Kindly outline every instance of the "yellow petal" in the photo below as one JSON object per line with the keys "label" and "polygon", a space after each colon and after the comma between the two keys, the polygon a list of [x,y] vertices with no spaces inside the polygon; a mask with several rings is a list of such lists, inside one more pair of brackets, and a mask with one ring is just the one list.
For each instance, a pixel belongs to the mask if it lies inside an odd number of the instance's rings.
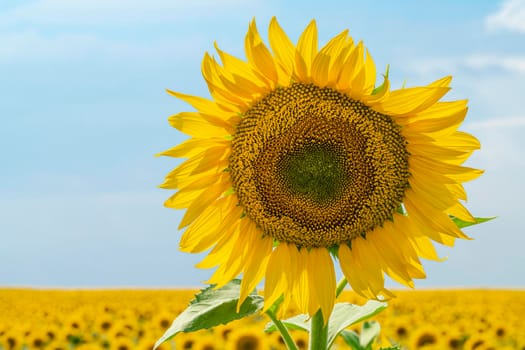
{"label": "yellow petal", "polygon": [[228,156],[231,151],[229,147],[218,146],[216,147],[212,147],[195,157],[200,157],[200,161],[198,163],[193,169],[189,175],[194,175],[206,171],[210,169],[214,169],[221,168],[221,165],[225,163],[228,164]]}
{"label": "yellow petal", "polygon": [[[294,71],[295,51],[295,47],[290,40],[284,31],[280,26],[275,17],[273,17],[270,22],[269,31],[269,42],[278,64],[282,69],[288,78],[289,79],[292,75]],[[287,77],[282,77],[285,79]]]}
{"label": "yellow petal", "polygon": [[233,109],[239,111],[243,111],[248,108],[248,104],[246,100],[239,96],[229,91],[225,86],[221,78],[223,75],[217,62],[207,52],[203,59],[201,68],[203,76],[208,86],[209,91],[215,100],[225,106],[233,106]]}
{"label": "yellow petal", "polygon": [[194,181],[187,185],[183,187],[181,187],[179,192],[187,192],[196,191],[208,188],[214,184],[221,182],[228,181],[228,177],[226,176],[224,171],[214,173],[215,176],[211,175],[203,176],[197,176]]}
{"label": "yellow petal", "polygon": [[315,20],[312,20],[303,32],[299,38],[295,55],[295,63],[296,73],[299,81],[304,82],[309,82],[310,73],[313,61],[317,53],[318,47],[317,29]]}
{"label": "yellow petal", "polygon": [[164,151],[157,154],[156,156],[165,156],[179,158],[183,157],[188,158],[192,157],[204,151],[209,148],[220,145],[222,145],[227,148],[230,142],[223,138],[217,138],[211,137],[209,138],[202,138],[204,139],[192,138],[187,140],[176,146]]}
{"label": "yellow petal", "polygon": [[264,287],[265,299],[263,311],[265,311],[274,304],[277,299],[286,291],[287,285],[286,275],[290,275],[289,269],[291,269],[289,249],[288,244],[284,243],[280,243],[275,249],[270,256],[266,270],[265,277],[265,285]]}
{"label": "yellow petal", "polygon": [[272,252],[273,239],[268,236],[264,238],[261,237],[262,233],[252,222],[249,232],[244,232],[249,238],[248,240],[250,248],[250,252],[247,256],[243,270],[243,276],[240,289],[240,295],[238,305],[238,310],[248,295],[253,291],[264,276],[268,262]]}
{"label": "yellow petal", "polygon": [[326,86],[329,81],[329,70],[331,62],[337,57],[343,48],[347,40],[348,30],[346,30],[341,33],[330,40],[319,52],[315,57],[312,64],[312,70],[311,74],[313,81],[317,86],[322,87]]}
{"label": "yellow petal", "polygon": [[451,148],[456,150],[471,151],[480,149],[481,146],[479,140],[473,136],[465,132],[457,131],[450,135],[437,139],[437,144],[446,147]]}
{"label": "yellow petal", "polygon": [[313,63],[311,74],[312,80],[315,85],[321,87],[325,87],[328,82],[328,74],[330,62],[331,57],[327,54],[321,52],[317,54]]}
{"label": "yellow petal", "polygon": [[440,79],[439,79],[428,85],[430,87],[448,87],[450,84],[452,80],[452,76],[446,76]]}
{"label": "yellow petal", "polygon": [[450,235],[458,238],[469,239],[450,219],[447,214],[436,209],[422,200],[418,200],[418,197],[412,193],[409,188],[406,192],[404,203],[409,216],[413,218],[423,227],[427,226],[438,232]]}
{"label": "yellow petal", "polygon": [[467,222],[476,222],[476,220],[473,216],[461,203],[457,202],[452,206],[446,210],[448,214]]}
{"label": "yellow petal", "polygon": [[481,170],[447,163],[433,159],[420,155],[412,155],[409,161],[410,167],[417,168],[425,168],[429,171],[434,172],[434,176],[439,177],[441,174],[448,178],[452,179],[457,182],[466,182],[474,179],[480,176],[485,171]]}
{"label": "yellow petal", "polygon": [[369,292],[369,288],[368,284],[365,279],[362,278],[362,271],[357,261],[353,255],[353,251],[345,244],[339,246],[338,254],[340,265],[343,272],[348,282],[354,291],[358,294],[366,298],[373,298],[372,294]]}
{"label": "yellow petal", "polygon": [[232,186],[230,181],[223,181],[209,187],[198,196],[191,204],[187,209],[179,225],[179,229],[183,228],[192,223],[203,211],[206,208],[211,204],[228,189]]}
{"label": "yellow petal", "polygon": [[225,264],[232,254],[233,248],[239,236],[239,228],[240,220],[237,220],[233,225],[227,228],[223,233],[223,235],[212,249],[205,257],[202,261],[195,265],[196,267],[205,269],[215,267],[215,266]]}
{"label": "yellow petal", "polygon": [[252,20],[250,24],[248,32],[245,39],[245,51],[249,62],[256,70],[264,75],[268,80],[270,82],[276,83],[278,80],[277,72],[273,58],[270,52],[264,44],[257,30],[255,20]]}
{"label": "yellow petal", "polygon": [[363,62],[364,46],[361,40],[354,49],[350,51],[344,63],[343,63],[337,79],[336,88],[340,91],[349,91],[353,85],[354,78],[359,72],[363,70]]}
{"label": "yellow petal", "polygon": [[362,90],[363,90],[363,94],[367,95],[371,94],[375,86],[376,80],[376,67],[372,57],[368,49],[366,49],[365,70],[365,81]]}
{"label": "yellow petal", "polygon": [[383,270],[391,277],[400,283],[413,288],[414,286],[412,279],[407,269],[408,265],[399,245],[403,244],[405,242],[392,242],[391,238],[392,232],[390,228],[389,222],[386,222],[380,232],[381,233],[374,231],[367,235],[367,239],[370,244],[371,249],[375,249],[379,258]]}
{"label": "yellow petal", "polygon": [[219,49],[218,45],[214,43],[215,48],[218,53],[222,63],[223,63],[225,70],[229,71],[232,76],[237,76],[243,79],[246,83],[250,82],[252,85],[250,86],[251,90],[258,91],[264,91],[266,84],[265,79],[261,77],[261,74],[253,70],[249,64],[236,57],[225,52]]}
{"label": "yellow petal", "polygon": [[230,116],[233,109],[225,109],[221,106],[217,105],[217,103],[201,97],[197,96],[189,95],[177,92],[167,89],[166,91],[171,95],[176,97],[184,101],[192,106],[203,114],[212,115],[219,117],[225,120]]}
{"label": "yellow petal", "polygon": [[172,189],[182,188],[187,185],[195,181],[197,177],[215,177],[218,173],[223,171],[229,164],[229,160],[221,158],[211,158],[216,155],[216,150],[209,149],[190,158],[166,175],[166,180],[161,186]]}
{"label": "yellow petal", "polygon": [[366,95],[366,94],[361,98],[364,103],[368,105],[373,107],[376,104],[380,104],[389,97],[390,93],[390,84],[389,80],[387,76],[383,76],[383,87],[380,91],[375,94],[371,95]]}
{"label": "yellow petal", "polygon": [[413,241],[414,247],[417,251],[418,255],[425,259],[437,261],[442,261],[447,260],[439,257],[430,239],[424,236],[412,236],[408,237]]}
{"label": "yellow petal", "polygon": [[456,198],[459,199],[466,201],[467,199],[467,195],[463,185],[458,183],[454,183],[456,184],[445,184],[445,185]]}
{"label": "yellow petal", "polygon": [[329,70],[328,79],[330,86],[336,86],[340,75],[344,65],[348,57],[350,52],[354,49],[353,40],[351,37],[348,37],[342,45],[337,55],[331,52],[332,58],[332,63]]}
{"label": "yellow petal", "polygon": [[407,115],[414,114],[427,108],[434,104],[446,94],[451,89],[447,87],[414,87],[410,88],[402,89],[391,91],[388,99],[384,100],[378,108],[383,113],[390,115]]}
{"label": "yellow petal", "polygon": [[311,298],[309,302],[309,312],[312,317],[319,308],[321,309],[325,323],[327,324],[335,302],[335,295],[336,285],[334,268],[331,256],[327,249],[323,248],[313,248],[308,252],[306,254],[306,262],[309,286],[309,291],[311,292],[315,289],[314,294],[316,298]]}
{"label": "yellow petal", "polygon": [[177,209],[184,209],[191,205],[199,196],[205,189],[200,189],[198,190],[192,191],[178,192],[170,197],[164,202],[164,206],[168,208]]}
{"label": "yellow petal", "polygon": [[[236,220],[240,220],[240,214],[235,206],[235,196],[228,196],[218,200],[212,205],[207,208],[191,225],[184,233],[180,241],[179,246],[181,251],[193,253],[201,252],[209,248],[223,237],[225,230],[224,222],[232,217]],[[231,225],[231,219],[229,222],[227,227]]]}
{"label": "yellow petal", "polygon": [[352,241],[352,253],[355,259],[355,263],[364,276],[366,276],[367,288],[371,292],[368,296],[370,298],[376,298],[384,289],[384,278],[380,263],[381,259],[370,245],[370,242],[360,237],[358,237]]}
{"label": "yellow petal", "polygon": [[[439,115],[431,114],[432,118],[419,118],[419,114],[415,116],[416,120],[410,118],[406,119],[411,123],[404,125],[415,133],[430,133],[435,137],[439,138],[451,134],[459,128],[465,117],[468,109],[465,107],[452,113],[446,110]],[[433,106],[441,106],[437,104]]]}
{"label": "yellow petal", "polygon": [[188,135],[199,138],[218,137],[224,137],[233,134],[233,126],[226,121],[222,121],[220,126],[213,124],[206,118],[202,114],[194,112],[183,112],[170,116],[168,120],[171,126]]}
{"label": "yellow petal", "polygon": [[453,206],[457,203],[457,198],[454,197],[445,185],[436,182],[426,181],[420,179],[418,174],[413,174],[409,179],[410,187],[411,187],[409,191],[413,191],[416,196],[421,199],[428,203],[437,209],[443,211]]}
{"label": "yellow petal", "polygon": [[[301,313],[311,314],[310,304],[310,300],[316,300],[316,289],[310,289],[311,284],[310,284],[307,266],[307,255],[308,253],[306,248],[299,249],[292,246],[289,250],[291,262],[291,267],[288,273],[287,278],[288,282],[287,295],[292,297],[297,305]],[[318,311],[316,310],[312,312]]]}

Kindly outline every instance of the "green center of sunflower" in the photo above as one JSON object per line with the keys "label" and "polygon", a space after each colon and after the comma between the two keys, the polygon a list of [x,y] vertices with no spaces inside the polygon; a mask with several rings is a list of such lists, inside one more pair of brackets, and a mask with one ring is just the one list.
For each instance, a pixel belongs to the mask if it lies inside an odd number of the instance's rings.
{"label": "green center of sunflower", "polygon": [[340,192],[342,184],[345,180],[345,173],[343,164],[341,160],[342,154],[328,145],[318,144],[308,144],[302,148],[291,153],[282,156],[279,166],[280,170],[279,174],[282,178],[283,183],[290,191],[294,195],[301,196],[308,198],[321,205],[326,204],[335,199]]}
{"label": "green center of sunflower", "polygon": [[405,191],[408,186],[408,156],[405,139],[391,117],[378,113],[360,102],[329,88],[320,88],[310,84],[295,83],[287,87],[275,89],[244,113],[233,139],[230,166],[232,183],[247,216],[259,226],[264,233],[280,241],[308,247],[328,247],[349,242],[355,237],[364,235],[389,220],[403,201]]}

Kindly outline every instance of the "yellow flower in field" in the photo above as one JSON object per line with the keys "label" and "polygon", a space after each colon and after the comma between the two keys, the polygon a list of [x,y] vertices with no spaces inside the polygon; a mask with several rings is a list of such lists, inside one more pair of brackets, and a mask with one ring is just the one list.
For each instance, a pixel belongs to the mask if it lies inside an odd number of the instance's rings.
{"label": "yellow flower in field", "polygon": [[295,331],[297,332],[291,332],[292,337],[297,346],[299,350],[304,350],[308,349],[308,333],[300,331]]}
{"label": "yellow flower in field", "polygon": [[202,334],[193,332],[194,333],[181,333],[177,335],[174,339],[175,339],[175,348],[178,349],[183,349],[185,350],[190,349],[194,349],[195,344],[198,339]]}
{"label": "yellow flower in field", "polygon": [[108,332],[114,325],[115,322],[114,317],[105,313],[98,314],[94,322],[94,331],[100,334],[104,334]]}
{"label": "yellow flower in field", "polygon": [[198,266],[202,268],[218,267],[209,282],[220,287],[242,273],[240,304],[265,276],[265,309],[284,294],[283,310],[293,301],[302,312],[312,315],[320,308],[326,321],[336,299],[333,253],[354,291],[368,298],[392,294],[384,288],[384,273],[403,284],[413,287],[413,279],[426,277],[419,258],[438,259],[431,240],[451,246],[456,238],[468,238],[451,220],[451,215],[470,222],[476,221],[459,201],[467,199],[462,183],[479,176],[483,172],[461,165],[480,144],[473,136],[457,130],[467,112],[466,101],[438,102],[450,89],[451,77],[442,78],[426,86],[391,90],[388,76],[377,88],[375,63],[361,41],[357,45],[345,30],[319,49],[315,20],[311,22],[300,36],[297,45],[293,44],[274,18],[269,25],[270,50],[263,42],[253,21],[250,25],[245,41],[246,62],[216,48],[222,63],[206,53],[202,63],[202,71],[213,100],[171,91],[169,93],[191,104],[197,111],[179,113],[169,118],[171,125],[190,136],[188,140],[160,155],[189,158],[169,174],[161,187],[179,191],[164,203],[169,208],[187,209],[179,228],[186,228],[180,243],[181,250],[196,253],[212,248],[208,255]]}
{"label": "yellow flower in field", "polygon": [[26,337],[25,342],[27,346],[31,349],[37,349],[44,348],[45,346],[48,342],[48,336],[44,330],[38,329],[33,329]]}
{"label": "yellow flower in field", "polygon": [[[461,332],[452,328],[453,329],[448,329],[447,332],[444,337],[444,343],[446,344],[447,348],[448,349],[453,350],[457,350],[461,349],[466,338]],[[452,324],[449,326],[452,327]]]}
{"label": "yellow flower in field", "polygon": [[[84,343],[79,345],[74,348],[76,350],[100,350],[101,348],[102,347],[97,344],[93,343]],[[110,349],[114,350],[113,349],[117,350],[118,349],[120,350],[120,348],[115,347]],[[126,348],[128,349],[132,349],[130,348]],[[126,349],[122,349],[122,350],[126,350]]]}
{"label": "yellow flower in field", "polygon": [[4,332],[0,337],[0,344],[3,348],[8,349],[8,350],[21,348],[21,346],[23,339],[22,335],[17,332],[14,330],[10,330],[8,331],[4,331]]}
{"label": "yellow flower in field", "polygon": [[214,327],[213,330],[215,336],[220,338],[224,341],[227,341],[232,332],[239,325],[235,325],[231,323],[227,323],[229,324],[225,324]]}
{"label": "yellow flower in field", "polygon": [[464,345],[463,349],[468,350],[475,350],[496,349],[493,338],[486,334],[472,334],[467,340]]}
{"label": "yellow flower in field", "polygon": [[413,331],[410,337],[408,349],[442,349],[446,348],[441,333],[436,327],[430,326],[423,326]]}
{"label": "yellow flower in field", "polygon": [[269,342],[265,333],[261,332],[261,328],[257,327],[242,327],[234,330],[228,335],[228,339],[226,342],[225,350],[265,350],[269,348]]}
{"label": "yellow flower in field", "polygon": [[505,321],[507,320],[497,320],[497,321],[490,325],[490,331],[489,331],[493,336],[493,337],[497,339],[502,340],[508,337],[510,328],[509,330],[508,322]]}
{"label": "yellow flower in field", "polygon": [[204,334],[197,337],[191,348],[193,350],[216,350],[223,349],[223,342],[221,338],[215,337],[210,334]]}
{"label": "yellow flower in field", "polygon": [[112,350],[134,350],[136,349],[136,345],[131,339],[127,337],[121,336],[122,337],[117,337],[109,340],[109,348]]}
{"label": "yellow flower in field", "polygon": [[281,335],[280,332],[275,331],[266,335],[268,338],[268,343],[270,344],[270,348],[272,349],[279,350],[286,350],[288,349],[286,345],[284,340]]}
{"label": "yellow flower in field", "polygon": [[[151,350],[153,349],[155,344],[158,337],[150,335],[144,337],[139,340],[137,345],[134,348],[134,350]],[[165,342],[157,347],[158,350],[170,350],[173,348],[172,343],[173,342]],[[185,349],[181,347],[179,347],[181,348],[177,347],[176,349]]]}

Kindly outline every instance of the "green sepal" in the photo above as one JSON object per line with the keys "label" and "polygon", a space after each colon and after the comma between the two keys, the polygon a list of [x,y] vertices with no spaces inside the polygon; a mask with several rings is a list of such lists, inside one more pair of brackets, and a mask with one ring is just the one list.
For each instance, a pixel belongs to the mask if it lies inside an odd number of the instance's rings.
{"label": "green sepal", "polygon": [[371,94],[371,95],[375,95],[383,91],[385,87],[385,83],[388,78],[389,74],[389,65],[387,65],[385,74],[384,75],[385,81],[379,86],[374,88]]}
{"label": "green sepal", "polygon": [[170,327],[164,334],[155,344],[154,349],[181,332],[191,332],[203,329],[208,329],[221,324],[225,324],[245,317],[258,312],[263,308],[264,298],[258,295],[253,291],[246,299],[240,307],[239,313],[237,313],[237,305],[240,293],[240,279],[234,279],[223,287],[215,290],[213,285],[202,290],[182,313],[177,316]]}
{"label": "green sepal", "polygon": [[463,228],[479,224],[495,219],[497,217],[486,217],[488,218],[475,217],[473,218],[477,221],[473,222],[468,222],[455,217],[450,218],[452,219],[458,228]]}

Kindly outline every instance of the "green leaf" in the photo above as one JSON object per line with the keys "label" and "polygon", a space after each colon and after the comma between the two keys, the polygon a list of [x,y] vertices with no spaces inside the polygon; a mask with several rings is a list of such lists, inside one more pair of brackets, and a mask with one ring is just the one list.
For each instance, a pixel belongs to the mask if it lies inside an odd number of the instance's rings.
{"label": "green leaf", "polygon": [[379,323],[375,321],[365,321],[362,326],[362,328],[359,339],[360,345],[364,348],[370,348],[371,350],[371,345],[375,339],[377,337],[378,337],[381,329]]}
{"label": "green leaf", "polygon": [[339,303],[334,306],[334,309],[330,318],[328,326],[328,349],[332,345],[338,334],[342,332],[346,328],[373,316],[379,313],[387,307],[387,303],[373,300],[369,300],[365,305],[359,306],[348,303]]}
{"label": "green leaf", "polygon": [[[286,320],[280,321],[290,330],[302,330],[310,333],[310,316],[303,314],[301,314],[290,318]],[[269,322],[265,327],[264,332],[273,332],[277,330],[276,326],[273,322]]]}
{"label": "green leaf", "polygon": [[452,219],[458,228],[462,228],[471,226],[479,224],[495,219],[497,217],[491,217],[485,218],[477,217],[473,218],[477,221],[473,222],[470,222],[464,221],[456,217],[452,217]]}
{"label": "green leaf", "polygon": [[201,291],[184,311],[175,319],[170,327],[164,334],[155,344],[154,350],[165,341],[170,339],[180,332],[191,332],[203,329],[207,329],[221,324],[225,324],[235,320],[240,319],[260,311],[263,307],[264,299],[253,291],[246,299],[241,306],[239,313],[236,312],[240,289],[240,280],[236,279],[219,289],[215,289],[211,286]]}
{"label": "green leaf", "polygon": [[[328,324],[328,348],[331,346],[338,334],[339,334],[347,327],[360,322],[377,314],[387,307],[387,303],[373,300],[369,300],[364,306],[359,306],[348,303],[336,303]],[[293,330],[301,330],[309,332],[311,327],[310,322],[310,316],[302,314],[282,321],[287,328]],[[277,330],[276,326],[271,322],[266,325],[264,332],[272,332]],[[359,344],[359,338],[356,343]],[[374,328],[369,331],[372,332]]]}
{"label": "green leaf", "polygon": [[354,350],[364,350],[364,348],[360,345],[360,341],[359,337],[355,332],[348,330],[344,329],[340,334],[346,343]]}

